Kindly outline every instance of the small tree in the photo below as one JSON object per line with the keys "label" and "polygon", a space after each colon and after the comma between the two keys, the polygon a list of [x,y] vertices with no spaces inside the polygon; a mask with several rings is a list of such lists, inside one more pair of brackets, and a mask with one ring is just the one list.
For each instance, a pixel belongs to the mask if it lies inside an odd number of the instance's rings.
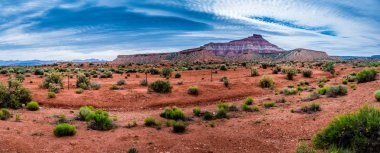
{"label": "small tree", "polygon": [[172,73],[173,70],[170,68],[163,68],[161,71],[162,76],[166,78],[167,78],[171,77]]}

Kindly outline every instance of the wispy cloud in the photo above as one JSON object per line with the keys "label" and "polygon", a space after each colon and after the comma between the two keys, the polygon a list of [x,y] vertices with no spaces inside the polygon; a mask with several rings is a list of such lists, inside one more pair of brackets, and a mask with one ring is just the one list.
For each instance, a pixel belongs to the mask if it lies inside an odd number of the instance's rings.
{"label": "wispy cloud", "polygon": [[17,0],[13,1],[0,1],[0,59],[64,59],[95,58],[111,60],[119,54],[129,54],[149,52],[160,52],[175,51],[198,46],[210,42],[226,41],[245,37],[255,33],[261,34],[270,41],[285,49],[291,49],[300,47],[326,51],[332,55],[365,55],[380,54],[380,9],[380,2],[376,0],[364,0],[359,2],[354,0],[336,1],[322,0],[318,1],[300,0],[277,1],[247,0],[174,0],[170,1],[150,0],[112,0],[90,0],[75,1],[53,0],[49,1],[39,0],[32,1]]}

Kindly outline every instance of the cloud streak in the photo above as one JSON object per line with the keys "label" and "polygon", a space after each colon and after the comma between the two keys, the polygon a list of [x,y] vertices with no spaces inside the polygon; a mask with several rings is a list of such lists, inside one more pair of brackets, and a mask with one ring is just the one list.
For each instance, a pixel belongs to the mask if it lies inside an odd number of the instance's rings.
{"label": "cloud streak", "polygon": [[119,54],[133,54],[137,53],[177,51],[202,45],[209,42],[221,42],[246,37],[254,33],[262,34],[268,40],[283,48],[288,50],[300,47],[326,51],[331,55],[367,55],[380,54],[380,10],[380,2],[376,0],[366,0],[358,2],[353,0],[339,1],[319,0],[321,1],[297,0],[278,1],[246,0],[211,0],[207,1],[199,0],[177,0],[167,1],[151,0],[147,1],[121,0],[109,1],[103,0],[91,1],[87,0],[75,1],[52,0],[48,2],[40,0],[32,1],[17,0],[12,2],[0,1],[0,58],[4,60],[17,59],[21,60],[38,59],[46,59],[65,60],[83,58],[95,58],[111,60]]}

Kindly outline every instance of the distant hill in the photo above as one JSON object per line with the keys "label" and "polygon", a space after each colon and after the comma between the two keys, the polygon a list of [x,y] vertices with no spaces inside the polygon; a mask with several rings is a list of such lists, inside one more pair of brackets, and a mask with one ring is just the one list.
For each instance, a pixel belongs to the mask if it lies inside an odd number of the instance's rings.
{"label": "distant hill", "polygon": [[24,60],[26,61],[20,60],[10,60],[6,61],[4,60],[0,60],[0,66],[34,66],[48,64],[52,64],[62,62],[68,62],[79,63],[92,62],[96,63],[101,62],[107,62],[106,60],[92,59],[87,59],[83,60],[74,60],[70,61],[58,60]]}
{"label": "distant hill", "polygon": [[200,47],[181,51],[177,52],[167,53],[139,54],[133,55],[120,55],[112,62],[116,64],[135,63],[150,63],[173,62],[199,62],[222,61],[238,61],[261,60],[277,60],[281,61],[290,60],[297,60],[301,61],[312,60],[326,60],[331,58],[323,51],[317,51],[306,49],[298,49],[287,51],[275,45],[264,39],[261,35],[253,34],[252,36],[245,38],[224,43],[209,43]]}

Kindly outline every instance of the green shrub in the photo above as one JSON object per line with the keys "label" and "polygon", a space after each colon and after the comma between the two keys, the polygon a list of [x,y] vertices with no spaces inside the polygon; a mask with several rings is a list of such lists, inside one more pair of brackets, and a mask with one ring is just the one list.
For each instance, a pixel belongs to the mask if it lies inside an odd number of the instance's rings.
{"label": "green shrub", "polygon": [[169,119],[178,120],[185,120],[185,116],[184,112],[180,109],[176,107],[171,107],[173,108],[165,108],[165,109],[160,115],[161,117]]}
{"label": "green shrub", "polygon": [[76,87],[85,90],[89,89],[90,85],[90,81],[89,78],[88,78],[83,74],[79,74],[77,77]]}
{"label": "green shrub", "polygon": [[327,97],[330,97],[343,96],[347,94],[347,87],[342,85],[337,86],[329,87],[326,92]]}
{"label": "green shrub", "polygon": [[[318,152],[307,144],[308,143],[302,142],[304,143],[299,144],[296,149],[295,153],[318,153]],[[338,153],[337,151],[336,153]]]}
{"label": "green shrub", "polygon": [[138,152],[137,148],[132,147],[128,149],[128,153],[138,153]]}
{"label": "green shrub", "polygon": [[323,70],[324,71],[332,73],[330,74],[335,74],[335,67],[334,69],[335,62],[328,62],[324,64],[322,68]]}
{"label": "green shrub", "polygon": [[21,108],[22,104],[25,104],[31,101],[32,99],[31,92],[27,89],[21,86],[23,85],[17,80],[9,80],[8,82],[8,86],[4,86],[1,82],[0,85],[0,107],[11,108],[16,109]]}
{"label": "green shrub", "polygon": [[327,90],[329,87],[327,86],[323,87],[318,89],[318,93],[321,95],[325,95]]}
{"label": "green shrub", "polygon": [[102,87],[101,86],[100,84],[95,82],[91,82],[90,87],[90,88],[94,90],[98,90]]}
{"label": "green shrub", "polygon": [[161,71],[162,76],[166,78],[172,77],[171,76],[173,70],[170,68],[163,68]]}
{"label": "green shrub", "polygon": [[62,76],[60,73],[52,73],[48,75],[47,76],[44,80],[42,84],[42,87],[46,89],[50,89],[48,90],[52,92],[58,93],[61,88],[63,87]]}
{"label": "green shrub", "polygon": [[63,123],[56,125],[56,127],[55,127],[53,132],[55,136],[59,137],[68,136],[74,136],[76,133],[76,127],[67,123]]}
{"label": "green shrub", "polygon": [[173,132],[177,133],[181,133],[185,132],[186,128],[186,126],[185,122],[181,121],[178,121],[174,123],[173,126]]}
{"label": "green shrub", "polygon": [[248,105],[252,105],[254,101],[252,97],[248,97],[244,100],[244,104]]}
{"label": "green shrub", "polygon": [[144,125],[150,127],[155,126],[159,125],[158,124],[154,118],[152,117],[146,117],[144,120]]}
{"label": "green shrub", "polygon": [[9,109],[2,108],[0,111],[0,120],[6,120],[10,118],[11,117],[11,113],[7,110]]}
{"label": "green shrub", "polygon": [[206,120],[212,120],[214,117],[213,113],[206,111],[204,114],[203,119]]}
{"label": "green shrub", "polygon": [[[308,97],[301,99],[304,101],[312,101],[320,98],[320,94],[317,92],[314,91],[307,96]],[[326,92],[325,90],[324,92]]]}
{"label": "green shrub", "polygon": [[199,107],[195,107],[194,109],[193,107],[193,113],[194,115],[199,117],[200,115],[201,117],[201,109]]}
{"label": "green shrub", "polygon": [[378,72],[374,69],[370,69],[368,70],[361,70],[361,71],[357,73],[356,78],[359,84],[360,83],[368,82],[376,80],[376,77]]}
{"label": "green shrub", "polygon": [[259,111],[259,107],[258,106],[254,106],[252,107],[253,111]]}
{"label": "green shrub", "polygon": [[91,112],[89,116],[87,116],[87,119],[89,119],[89,128],[93,129],[94,130],[99,130],[104,131],[109,130],[113,128],[113,124],[111,119],[109,117],[108,112],[101,110],[96,110],[95,112]]}
{"label": "green shrub", "polygon": [[148,90],[149,88],[149,91],[157,92],[158,93],[170,93],[172,88],[172,87],[168,81],[158,80],[156,81],[155,81],[150,84],[149,85]]}
{"label": "green shrub", "polygon": [[79,120],[83,121],[87,121],[91,120],[91,116],[94,108],[91,106],[82,106],[79,111],[78,118]]}
{"label": "green shrub", "polygon": [[301,111],[307,113],[311,113],[316,112],[321,110],[320,105],[319,103],[313,103],[308,106],[305,106],[301,108]]}
{"label": "green shrub", "polygon": [[77,88],[75,91],[76,94],[82,94],[84,91],[85,90],[81,88]]}
{"label": "green shrub", "polygon": [[215,116],[217,118],[228,118],[227,110],[224,108],[218,108],[217,112]]}
{"label": "green shrub", "polygon": [[325,128],[316,134],[313,138],[313,142],[316,147],[319,148],[327,149],[334,146],[339,148],[351,150],[354,152],[380,152],[380,145],[379,141],[380,135],[380,109],[375,108],[371,107],[365,106],[357,112],[347,114],[336,118]]}
{"label": "green shrub", "polygon": [[259,83],[262,88],[269,88],[273,87],[274,83],[273,79],[271,77],[267,76],[263,76],[260,81],[260,83]]}
{"label": "green shrub", "polygon": [[288,87],[284,88],[283,89],[281,92],[282,93],[285,95],[293,95],[298,93],[297,89],[293,88],[286,88]]}
{"label": "green shrub", "polygon": [[310,78],[311,77],[313,73],[311,69],[303,69],[302,72],[303,77]]}
{"label": "green shrub", "polygon": [[176,73],[175,76],[175,78],[181,78],[181,74],[180,73]]}
{"label": "green shrub", "polygon": [[348,81],[347,79],[343,79],[342,82],[342,84],[347,85]]}
{"label": "green shrub", "polygon": [[34,72],[35,75],[42,75],[40,76],[44,75],[44,70],[42,69],[36,69]]}
{"label": "green shrub", "polygon": [[251,106],[245,103],[243,103],[241,107],[242,110],[247,112],[251,112],[255,110],[254,109],[253,107],[249,107]]}
{"label": "green shrub", "polygon": [[225,71],[227,71],[227,69],[226,65],[221,65],[220,68],[220,70]]}
{"label": "green shrub", "polygon": [[199,93],[198,87],[196,86],[190,86],[188,89],[188,94],[193,95],[198,95]]}
{"label": "green shrub", "polygon": [[38,102],[33,101],[26,104],[28,105],[26,106],[28,110],[33,111],[39,110],[39,106]]}
{"label": "green shrub", "polygon": [[259,76],[259,73],[257,69],[256,68],[252,68],[254,69],[251,69],[251,75],[252,77],[257,76]]}
{"label": "green shrub", "polygon": [[282,68],[282,71],[285,75],[286,73],[286,78],[289,80],[293,80],[293,77],[296,75],[297,71],[294,67],[285,67],[287,68]]}
{"label": "green shrub", "polygon": [[271,101],[267,101],[269,102],[264,102],[263,104],[265,108],[268,108],[276,106],[275,105],[275,103]]}
{"label": "green shrub", "polygon": [[118,80],[116,84],[120,86],[121,85],[125,85],[125,80],[123,79],[119,79],[121,80]]}
{"label": "green shrub", "polygon": [[378,91],[375,91],[374,95],[376,100],[380,102],[380,90],[376,90]]}

